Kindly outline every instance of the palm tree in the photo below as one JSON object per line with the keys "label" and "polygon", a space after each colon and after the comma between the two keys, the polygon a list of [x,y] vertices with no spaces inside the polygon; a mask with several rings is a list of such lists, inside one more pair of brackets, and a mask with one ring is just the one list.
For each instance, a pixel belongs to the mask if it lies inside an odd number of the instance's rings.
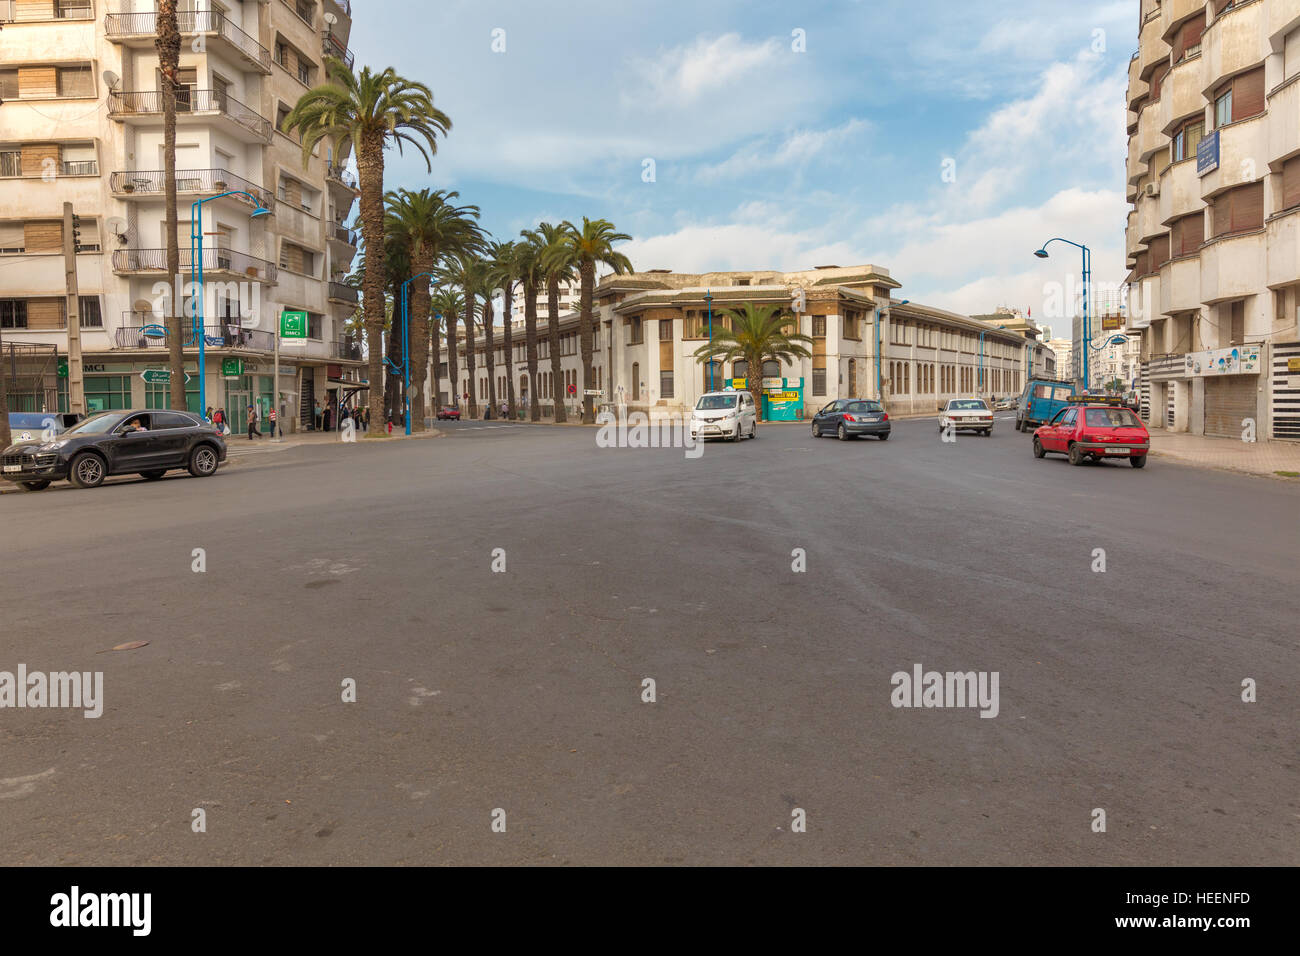
{"label": "palm tree", "polygon": [[[413,431],[423,431],[426,404],[424,371],[428,362],[429,342],[430,284],[437,261],[445,255],[477,248],[482,242],[477,223],[479,208],[471,205],[458,206],[453,203],[460,193],[426,189],[415,192],[403,188],[387,194],[386,230],[389,235],[399,237],[410,259],[410,275],[424,277],[412,282],[408,301],[409,321],[410,364],[413,385],[418,392],[411,401]],[[396,332],[400,335],[400,316]]]}
{"label": "palm tree", "polygon": [[776,306],[756,306],[746,302],[743,306],[729,310],[731,317],[730,326],[715,330],[713,341],[700,346],[694,353],[699,362],[715,359],[726,361],[745,360],[748,366],[747,379],[748,389],[753,397],[758,415],[762,414],[762,368],[765,361],[774,360],[789,363],[796,358],[809,358],[812,354],[803,343],[812,344],[814,340],[808,335],[786,330],[792,323],[791,317],[782,315]]}
{"label": "palm tree", "polygon": [[559,286],[561,281],[570,281],[574,276],[572,269],[566,263],[564,253],[565,231],[559,226],[543,222],[534,230],[527,233],[528,237],[539,246],[541,272],[547,288],[548,308],[548,337],[551,371],[551,383],[554,420],[557,424],[567,422],[567,417],[564,402],[565,393],[561,365],[559,319]]}
{"label": "palm tree", "polygon": [[502,290],[503,302],[503,346],[506,368],[506,394],[508,418],[512,420],[516,417],[516,397],[514,383],[514,371],[512,329],[513,290],[520,273],[521,247],[517,242],[492,242],[489,252],[491,267],[491,285]]}
{"label": "palm tree", "polygon": [[567,220],[561,225],[564,235],[563,242],[550,253],[554,263],[577,273],[580,281],[580,344],[583,367],[583,424],[594,424],[593,399],[586,391],[595,387],[593,364],[594,339],[593,298],[597,263],[609,266],[615,274],[631,273],[633,269],[629,258],[613,249],[613,243],[631,240],[631,235],[616,232],[612,223],[603,219],[591,220],[584,216],[581,229]]}
{"label": "palm tree", "polygon": [[[448,257],[439,273],[439,281],[458,286],[464,296],[463,317],[466,337],[465,354],[468,383],[466,400],[468,417],[477,418],[477,392],[475,378],[476,364],[475,357],[475,302],[477,297],[483,293],[487,283],[488,263],[473,252],[464,252]],[[454,321],[449,325],[448,334],[450,357],[449,371],[455,372]]]}
{"label": "palm tree", "polygon": [[537,319],[536,307],[538,294],[543,278],[540,261],[541,247],[536,235],[524,229],[521,233],[522,240],[515,245],[518,251],[518,276],[523,286],[525,301],[524,314],[530,421],[535,422],[540,420],[538,376]]}
{"label": "palm tree", "polygon": [[463,297],[460,292],[453,288],[438,288],[432,297],[431,306],[433,313],[431,320],[432,342],[432,363],[433,393],[437,396],[440,379],[441,360],[439,353],[438,334],[445,329],[449,345],[449,377],[450,385],[449,398],[451,404],[458,405],[456,391],[458,372],[454,344],[455,327],[457,319],[463,308]]}
{"label": "palm tree", "polygon": [[[166,258],[169,281],[174,283],[180,272],[176,174],[176,94],[181,40],[178,21],[176,0],[159,0],[155,20],[156,35],[154,43],[159,59],[164,132],[163,157],[164,171]],[[183,337],[180,304],[173,302],[166,319],[170,377],[170,408],[183,410],[187,407],[185,377],[183,362]],[[196,319],[202,322],[202,303],[197,303]]]}
{"label": "palm tree", "polygon": [[[285,131],[299,131],[303,148],[303,164],[306,168],[314,148],[324,139],[350,144],[357,158],[360,193],[360,216],[363,245],[372,257],[363,277],[363,303],[369,348],[370,414],[374,422],[384,422],[382,375],[385,271],[384,258],[384,150],[394,143],[401,152],[403,143],[414,145],[432,171],[431,156],[437,153],[437,134],[447,135],[452,121],[434,106],[432,93],[427,86],[402,78],[391,67],[375,74],[366,66],[356,75],[339,59],[325,56],[328,82],[304,93],[283,123]],[[384,429],[376,428],[368,434],[379,435]]]}

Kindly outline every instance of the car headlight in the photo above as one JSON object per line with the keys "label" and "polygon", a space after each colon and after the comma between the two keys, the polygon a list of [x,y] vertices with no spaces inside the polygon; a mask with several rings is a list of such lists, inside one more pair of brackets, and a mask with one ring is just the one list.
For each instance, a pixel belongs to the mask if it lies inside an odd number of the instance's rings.
{"label": "car headlight", "polygon": [[63,439],[46,443],[40,447],[42,451],[55,451],[65,446],[71,440]]}

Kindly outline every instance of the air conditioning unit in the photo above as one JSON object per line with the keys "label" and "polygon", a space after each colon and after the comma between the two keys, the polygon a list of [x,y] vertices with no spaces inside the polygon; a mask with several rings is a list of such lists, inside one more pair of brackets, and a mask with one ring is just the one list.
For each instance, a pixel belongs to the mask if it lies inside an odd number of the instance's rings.
{"label": "air conditioning unit", "polygon": [[1160,191],[1159,183],[1148,183],[1145,188],[1145,195],[1149,198],[1153,198],[1158,196]]}

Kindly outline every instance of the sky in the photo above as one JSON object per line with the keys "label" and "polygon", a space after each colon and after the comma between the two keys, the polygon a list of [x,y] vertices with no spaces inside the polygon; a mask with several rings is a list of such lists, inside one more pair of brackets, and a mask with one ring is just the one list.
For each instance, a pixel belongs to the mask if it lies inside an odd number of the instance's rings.
{"label": "sky", "polygon": [[1031,255],[1047,238],[1062,236],[1092,248],[1094,281],[1120,283],[1124,274],[1125,90],[1129,58],[1137,45],[1138,1],[1035,0],[1028,4],[942,0],[805,2],[514,0],[353,0],[356,66],[386,67],[429,86],[453,125],[428,170],[418,154],[389,152],[385,186],[451,188],[482,209],[482,225],[500,240],[540,222],[603,218],[634,238],[621,247],[638,271],[792,270],[870,262],[885,267],[902,285],[897,297],[973,315],[1009,305],[1051,325],[1060,287],[1078,283],[1079,252],[1058,242],[1046,262]]}

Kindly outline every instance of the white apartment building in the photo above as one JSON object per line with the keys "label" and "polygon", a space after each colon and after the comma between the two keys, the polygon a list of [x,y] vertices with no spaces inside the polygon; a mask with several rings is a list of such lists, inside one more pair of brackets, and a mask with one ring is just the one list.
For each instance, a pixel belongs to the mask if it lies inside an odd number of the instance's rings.
{"label": "white apartment building", "polygon": [[[853,397],[881,398],[892,414],[934,414],[939,403],[956,396],[1017,394],[1024,383],[1023,370],[1028,347],[1023,335],[965,316],[914,303],[902,304],[889,297],[899,285],[882,266],[862,265],[848,267],[826,266],[800,272],[755,271],[684,274],[661,270],[602,278],[595,291],[596,343],[591,387],[602,390],[598,402],[612,402],[657,415],[684,414],[706,390],[734,385],[751,373],[742,362],[701,363],[694,351],[708,342],[710,310],[716,331],[729,321],[728,310],[747,303],[780,307],[812,341],[811,357],[790,363],[769,362],[762,370],[767,418],[806,418],[834,398]],[[544,306],[539,317],[538,398],[548,416],[557,398],[577,409],[584,389],[576,312],[561,316],[561,379],[554,380],[545,336],[547,318]],[[507,376],[513,377],[518,403],[526,410],[529,387],[523,330],[521,324],[512,327],[513,347],[507,363],[499,329],[495,333],[494,372],[498,403],[504,400]],[[436,392],[441,403],[466,392],[467,375],[462,351],[456,388],[448,379],[444,347]],[[481,337],[477,343],[475,395],[480,411],[486,403],[488,377],[485,346]],[[791,307],[802,292],[802,306],[796,317]]]}
{"label": "white apartment building", "polygon": [[[343,339],[342,325],[355,309],[356,292],[336,282],[351,268],[357,239],[345,226],[358,191],[342,156],[323,143],[304,167],[299,139],[280,130],[284,117],[306,89],[324,81],[323,54],[352,59],[347,47],[351,21],[350,0],[180,0],[180,88],[177,106],[176,165],[182,282],[201,264],[206,285],[204,402],[240,422],[249,403],[269,414],[274,386],[273,342],[282,310],[307,312],[308,339],[281,342],[279,407],[282,422],[308,422],[315,400],[338,400],[360,367],[360,352]],[[162,112],[154,0],[0,0],[0,331],[6,344],[51,344],[66,356],[68,341],[63,250],[63,202],[71,202],[81,225],[76,265],[87,409],[167,406],[169,386],[144,381],[141,372],[167,366],[165,315],[175,283],[166,274]],[[40,389],[10,397],[13,407],[68,408],[67,374],[51,372]],[[189,406],[199,409],[198,319],[184,319]],[[196,207],[204,247],[201,261],[191,257],[191,214]],[[272,214],[253,218],[258,205]]]}
{"label": "white apartment building", "polygon": [[1127,196],[1133,206],[1127,217],[1126,252],[1130,267],[1129,328],[1140,332],[1142,392],[1149,422],[1196,434],[1240,438],[1246,418],[1256,422],[1258,436],[1300,440],[1300,134],[1300,2],[1294,0],[1140,0],[1139,47],[1129,64]]}
{"label": "white apartment building", "polygon": [[[572,311],[576,312],[580,307],[580,283],[575,280],[571,282],[560,282],[559,287],[559,310],[561,314]],[[522,287],[517,283],[514,288],[511,315],[516,322],[523,323],[525,316],[525,299]],[[548,306],[548,291],[544,284],[539,291],[537,305],[539,313],[545,314]]]}

